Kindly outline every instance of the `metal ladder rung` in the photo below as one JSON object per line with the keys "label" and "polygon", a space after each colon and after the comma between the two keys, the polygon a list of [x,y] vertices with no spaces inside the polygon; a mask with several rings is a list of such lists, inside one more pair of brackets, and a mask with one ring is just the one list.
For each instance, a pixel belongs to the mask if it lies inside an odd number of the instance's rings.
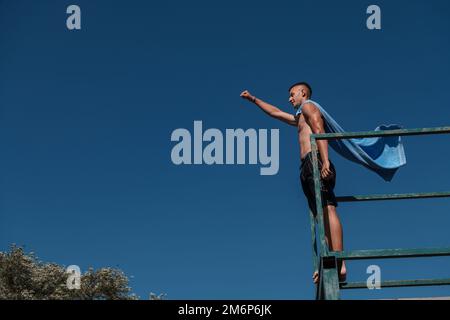
{"label": "metal ladder rung", "polygon": [[[380,287],[403,287],[426,286],[433,286],[446,285],[450,285],[450,278],[443,279],[429,279],[407,280],[397,280],[381,281]],[[341,289],[368,289],[367,282],[350,282],[348,283],[341,283],[340,286]]]}
{"label": "metal ladder rung", "polygon": [[358,250],[335,252],[329,252],[329,256],[333,256],[338,259],[351,260],[374,259],[383,258],[383,259],[392,258],[402,258],[441,256],[450,256],[450,247],[445,247],[441,248],[427,248],[405,249],[384,249],[362,250]]}

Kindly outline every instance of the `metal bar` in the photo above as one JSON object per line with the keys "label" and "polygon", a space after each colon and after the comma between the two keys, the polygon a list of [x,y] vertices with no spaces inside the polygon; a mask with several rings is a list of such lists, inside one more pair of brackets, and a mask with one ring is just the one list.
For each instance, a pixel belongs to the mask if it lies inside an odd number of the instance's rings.
{"label": "metal bar", "polygon": [[338,258],[349,260],[377,259],[380,258],[406,258],[421,257],[444,256],[450,256],[450,247],[446,247],[442,248],[430,248],[408,249],[386,249],[364,250],[345,251],[335,252],[330,252],[329,255]]}
{"label": "metal bar", "polygon": [[321,259],[322,263],[322,273],[323,283],[322,281],[323,287],[323,299],[328,300],[336,300],[340,299],[339,283],[338,276],[338,266],[337,259],[333,257],[326,257]]}
{"label": "metal bar", "polygon": [[321,187],[320,174],[318,166],[317,148],[317,144],[315,140],[311,134],[311,143],[313,166],[313,173],[315,189],[316,210],[316,214],[318,221],[318,226],[320,245],[320,251],[322,256],[328,256],[328,247],[325,241],[325,233],[323,212],[322,203]]}
{"label": "metal bar", "polygon": [[324,269],[323,271],[324,283],[323,282],[324,288],[324,299],[327,300],[339,300],[340,298],[339,287],[339,282],[338,278],[337,269],[336,268],[332,268],[330,269]]}
{"label": "metal bar", "polygon": [[[428,279],[406,280],[397,280],[381,281],[381,287],[405,287],[428,286],[433,286],[450,285],[450,278],[445,279]],[[368,289],[367,282],[352,282],[350,283],[341,283],[340,286],[341,289]]]}
{"label": "metal bar", "polygon": [[359,138],[371,137],[394,136],[424,135],[433,134],[443,134],[450,133],[450,127],[437,127],[435,128],[428,128],[406,129],[388,130],[372,131],[358,132],[336,133],[312,134],[311,136],[318,140],[342,139]]}
{"label": "metal bar", "polygon": [[390,200],[413,199],[437,198],[450,197],[450,191],[446,192],[442,192],[424,193],[416,193],[394,194],[380,194],[366,195],[344,196],[336,197],[338,202],[348,202],[367,201]]}
{"label": "metal bar", "polygon": [[315,220],[313,213],[310,209],[309,211],[310,215],[311,233],[312,244],[313,260],[313,268],[314,272],[318,272],[319,258],[318,256],[317,245],[316,230],[315,232],[316,227]]}
{"label": "metal bar", "polygon": [[317,285],[316,286],[316,300],[323,300],[323,271],[322,266],[323,268],[322,259],[320,259],[319,268],[319,280]]}

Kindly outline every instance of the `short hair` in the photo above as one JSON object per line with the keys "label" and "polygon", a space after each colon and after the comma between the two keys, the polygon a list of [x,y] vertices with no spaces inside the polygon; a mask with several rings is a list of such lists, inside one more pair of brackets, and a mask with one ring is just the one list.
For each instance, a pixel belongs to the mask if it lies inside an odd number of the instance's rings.
{"label": "short hair", "polygon": [[310,85],[308,83],[304,82],[299,82],[297,83],[296,83],[291,86],[290,87],[288,91],[290,92],[292,88],[297,87],[295,86],[299,86],[301,85],[306,87],[307,89],[307,94],[308,98],[311,98],[312,94],[312,89]]}

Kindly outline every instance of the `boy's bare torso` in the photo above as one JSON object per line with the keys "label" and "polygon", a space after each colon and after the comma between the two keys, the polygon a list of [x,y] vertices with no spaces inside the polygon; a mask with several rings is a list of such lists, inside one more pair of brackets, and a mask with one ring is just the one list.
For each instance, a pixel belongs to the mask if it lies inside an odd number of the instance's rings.
{"label": "boy's bare torso", "polygon": [[301,159],[304,159],[309,152],[311,152],[311,149],[310,136],[312,133],[311,127],[308,125],[303,115],[304,114],[300,114],[298,120],[297,128],[298,132],[298,136],[300,148]]}

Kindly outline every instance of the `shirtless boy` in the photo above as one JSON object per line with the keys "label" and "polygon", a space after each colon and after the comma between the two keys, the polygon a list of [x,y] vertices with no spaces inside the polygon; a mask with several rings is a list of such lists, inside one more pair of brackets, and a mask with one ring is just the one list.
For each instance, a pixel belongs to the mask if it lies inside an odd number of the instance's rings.
{"label": "shirtless boy", "polygon": [[[295,109],[302,110],[295,115],[285,112],[274,106],[256,97],[246,90],[242,92],[240,96],[256,105],[267,114],[274,118],[296,127],[300,146],[301,166],[300,178],[303,191],[308,201],[309,207],[315,216],[316,214],[316,208],[311,150],[310,135],[313,134],[325,133],[324,128],[324,121],[320,111],[311,100],[312,90],[310,85],[305,82],[300,82],[293,85],[289,88],[289,101]],[[326,241],[331,251],[343,251],[343,235],[342,226],[336,210],[337,204],[334,193],[334,189],[336,178],[336,172],[333,164],[329,158],[328,153],[328,140],[317,140],[319,165],[319,169],[321,177],[322,195],[325,231]],[[340,281],[345,281],[346,275],[345,261],[339,261],[340,268],[339,277]],[[313,278],[314,283],[318,283],[319,279],[318,271],[314,271]]]}

